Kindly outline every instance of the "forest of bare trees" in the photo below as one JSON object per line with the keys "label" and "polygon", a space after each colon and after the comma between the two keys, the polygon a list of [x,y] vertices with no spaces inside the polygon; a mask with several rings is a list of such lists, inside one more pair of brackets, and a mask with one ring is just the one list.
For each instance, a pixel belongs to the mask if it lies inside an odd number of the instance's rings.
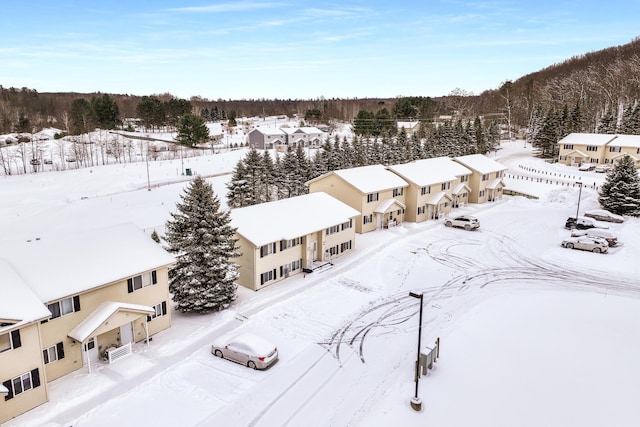
{"label": "forest of bare trees", "polygon": [[[557,113],[565,109],[580,109],[582,119],[578,131],[595,132],[603,116],[610,113],[617,119],[621,119],[625,108],[635,105],[640,98],[640,39],[634,39],[630,43],[584,54],[524,76],[514,81],[505,81],[501,86],[474,95],[462,89],[454,90],[449,96],[433,98],[418,94],[410,99],[430,106],[411,117],[394,117],[399,120],[412,118],[426,122],[445,114],[456,119],[472,120],[476,117],[483,117],[511,125],[509,129],[521,129],[529,127],[537,111]],[[406,108],[394,108],[398,102],[406,102],[407,98],[377,99],[272,99],[214,100],[194,96],[189,99],[193,114],[199,115],[204,111],[218,110],[225,117],[248,117],[281,115],[303,117],[307,116],[317,122],[326,122],[330,120],[353,121],[361,111],[376,114],[384,109],[390,112],[406,112]],[[69,132],[70,116],[74,102],[83,99],[88,102],[103,97],[102,93],[41,93],[29,88],[7,88],[0,86],[0,133],[31,132],[47,127],[55,127]],[[145,97],[126,94],[108,94],[116,105],[121,119],[137,117],[138,106],[142,99],[151,97],[167,104],[175,97],[168,93]]]}

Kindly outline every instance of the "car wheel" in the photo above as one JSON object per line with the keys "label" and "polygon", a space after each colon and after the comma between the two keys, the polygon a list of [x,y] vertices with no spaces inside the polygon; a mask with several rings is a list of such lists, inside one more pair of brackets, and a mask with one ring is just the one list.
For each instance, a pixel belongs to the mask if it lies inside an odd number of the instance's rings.
{"label": "car wheel", "polygon": [[567,243],[566,246],[566,248],[573,249],[574,247],[575,246],[571,243]]}
{"label": "car wheel", "polygon": [[465,224],[464,229],[468,231],[471,229],[471,226],[467,224]]}
{"label": "car wheel", "polygon": [[601,251],[601,249],[597,247],[593,249],[593,252],[596,253],[600,253]]}
{"label": "car wheel", "polygon": [[445,221],[445,226],[450,227],[452,226],[452,222],[451,221],[447,221],[446,223]]}
{"label": "car wheel", "polygon": [[250,360],[247,364],[248,367],[252,369],[257,369],[257,367],[255,363],[256,362],[251,361]]}
{"label": "car wheel", "polygon": [[223,353],[219,350],[215,350],[214,354],[216,354],[214,355],[221,358],[223,357]]}

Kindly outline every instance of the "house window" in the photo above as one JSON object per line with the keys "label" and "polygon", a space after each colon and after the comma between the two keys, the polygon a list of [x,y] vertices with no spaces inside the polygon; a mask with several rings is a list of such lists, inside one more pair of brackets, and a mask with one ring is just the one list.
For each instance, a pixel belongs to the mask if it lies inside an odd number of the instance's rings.
{"label": "house window", "polygon": [[132,277],[127,280],[128,290],[129,293],[157,283],[157,274],[155,270],[153,271],[144,273],[140,275]]}
{"label": "house window", "polygon": [[444,191],[450,189],[450,182],[446,182],[441,184],[441,190]]}
{"label": "house window", "polygon": [[430,186],[426,186],[428,187],[422,187],[421,190],[421,195],[431,194],[430,193]]}
{"label": "house window", "polygon": [[13,349],[21,347],[20,330],[15,330],[8,333],[0,334],[0,353]]}
{"label": "house window", "polygon": [[340,231],[340,227],[339,225],[335,225],[335,226],[330,227],[326,229],[326,235],[330,235],[336,233]]}
{"label": "house window", "polygon": [[341,253],[352,248],[352,241],[350,240],[348,241],[340,244],[340,251]]}
{"label": "house window", "polygon": [[276,270],[274,269],[267,272],[261,274],[261,285],[276,278]]}
{"label": "house window", "polygon": [[371,214],[367,216],[363,216],[363,223],[365,224],[372,223],[372,214]]}
{"label": "house window", "polygon": [[352,219],[350,219],[350,220],[346,222],[341,224],[341,230],[343,230],[347,229],[352,228]]}
{"label": "house window", "polygon": [[568,150],[573,150],[574,147],[573,144],[564,144],[563,147],[563,149]]}
{"label": "house window", "polygon": [[460,177],[460,181],[461,183],[468,182],[469,178],[469,176],[468,175],[464,175]]}
{"label": "house window", "polygon": [[337,245],[332,247],[331,247],[327,249],[327,251],[331,257],[332,256],[338,255],[339,251],[339,246]]}
{"label": "house window", "polygon": [[8,389],[9,393],[5,397],[5,401],[8,400],[33,388],[40,386],[39,370],[36,367],[36,369],[13,378],[2,383]]}
{"label": "house window", "polygon": [[46,348],[43,352],[44,363],[47,364],[64,358],[64,351],[63,342],[60,342],[50,347]]}
{"label": "house window", "polygon": [[282,277],[288,275],[290,272],[295,271],[300,269],[302,265],[302,259],[298,259],[298,260],[280,266],[280,276]]}
{"label": "house window", "polygon": [[587,146],[586,149],[586,151],[589,151],[594,152],[598,150],[598,147],[596,146]]}
{"label": "house window", "polygon": [[393,197],[402,196],[403,194],[403,188],[397,188],[393,190]]}
{"label": "house window", "polygon": [[420,215],[424,214],[425,212],[425,206],[419,206],[417,210],[417,214]]}
{"label": "house window", "polygon": [[500,171],[496,172],[496,178],[501,178],[503,175],[503,171]]}
{"label": "house window", "polygon": [[164,301],[160,303],[153,306],[155,313],[147,316],[147,321],[151,321],[151,320],[161,316],[163,316],[167,314],[167,305],[166,301]]}
{"label": "house window", "polygon": [[610,148],[609,146],[609,152],[621,152],[621,147],[615,147],[611,146]]}
{"label": "house window", "polygon": [[485,192],[486,191],[482,190],[480,191],[479,192],[479,197],[484,197],[485,193]]}
{"label": "house window", "polygon": [[47,306],[49,310],[52,314],[52,319],[54,319],[80,310],[80,303],[79,296],[76,296],[68,298],[52,303]]}
{"label": "house window", "polygon": [[379,197],[379,193],[371,193],[367,195],[367,201],[368,203],[376,201],[378,201]]}
{"label": "house window", "polygon": [[489,174],[486,174],[482,175],[482,181],[485,181],[489,179]]}
{"label": "house window", "polygon": [[269,244],[265,245],[260,248],[260,256],[261,258],[268,255],[272,254],[276,252],[276,243],[274,242]]}
{"label": "house window", "polygon": [[297,246],[297,245],[301,244],[302,238],[298,237],[298,238],[287,240],[281,240],[280,243],[280,251],[286,250],[286,249]]}

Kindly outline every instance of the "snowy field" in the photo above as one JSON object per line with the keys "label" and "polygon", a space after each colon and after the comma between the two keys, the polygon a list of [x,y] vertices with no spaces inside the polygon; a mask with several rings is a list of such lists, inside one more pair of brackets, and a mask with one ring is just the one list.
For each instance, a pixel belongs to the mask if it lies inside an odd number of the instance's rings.
{"label": "snowy field", "polygon": [[[5,424],[9,426],[102,426],[123,425],[238,426],[635,426],[640,425],[640,340],[640,266],[640,220],[632,218],[610,227],[622,244],[604,255],[560,248],[560,241],[570,233],[563,228],[565,218],[576,213],[579,191],[573,182],[585,182],[579,210],[598,208],[595,189],[605,176],[534,159],[522,140],[505,144],[494,156],[510,168],[508,187],[540,198],[509,197],[492,204],[470,205],[455,212],[477,215],[482,227],[475,232],[446,228],[441,222],[407,223],[391,229],[356,236],[356,251],[335,260],[334,268],[293,277],[258,292],[240,289],[237,302],[225,312],[201,316],[173,313],[173,327],[154,336],[150,346],[136,345],[134,354],[113,364],[95,367],[90,375],[84,368],[49,384],[49,402]],[[149,162],[149,192],[146,163],[119,165],[0,178],[1,212],[0,234],[4,240],[26,239],[127,222],[161,233],[189,177],[180,175],[180,160]],[[281,359],[267,371],[253,371],[209,354],[213,338],[235,329],[259,332],[277,344]],[[439,336],[442,350],[435,369],[418,382],[424,410],[416,412],[408,404],[415,391],[414,368],[417,347],[418,303],[408,292],[425,293],[422,344],[431,345]],[[184,160],[192,170],[208,177],[224,205],[226,174],[247,151],[242,150]]]}

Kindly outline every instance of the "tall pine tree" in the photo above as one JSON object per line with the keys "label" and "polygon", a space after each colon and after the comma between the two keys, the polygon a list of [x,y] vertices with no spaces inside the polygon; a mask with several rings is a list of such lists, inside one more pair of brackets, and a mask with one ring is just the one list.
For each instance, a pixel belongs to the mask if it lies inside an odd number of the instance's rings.
{"label": "tall pine tree", "polygon": [[234,282],[238,278],[237,265],[230,260],[239,256],[237,241],[234,237],[235,230],[230,224],[230,215],[228,211],[221,211],[219,199],[214,193],[212,186],[198,175],[185,190],[180,202],[176,204],[177,210],[166,223],[167,232],[164,238],[168,245],[167,250],[175,255],[177,261],[174,267],[169,270],[169,288],[172,293],[176,309],[182,312],[206,313],[221,310],[229,306],[235,299],[237,286]]}
{"label": "tall pine tree", "polygon": [[631,156],[626,155],[617,162],[612,170],[607,175],[606,179],[599,192],[599,202],[602,208],[620,215],[629,215],[636,216],[640,215],[640,178],[634,161]]}

